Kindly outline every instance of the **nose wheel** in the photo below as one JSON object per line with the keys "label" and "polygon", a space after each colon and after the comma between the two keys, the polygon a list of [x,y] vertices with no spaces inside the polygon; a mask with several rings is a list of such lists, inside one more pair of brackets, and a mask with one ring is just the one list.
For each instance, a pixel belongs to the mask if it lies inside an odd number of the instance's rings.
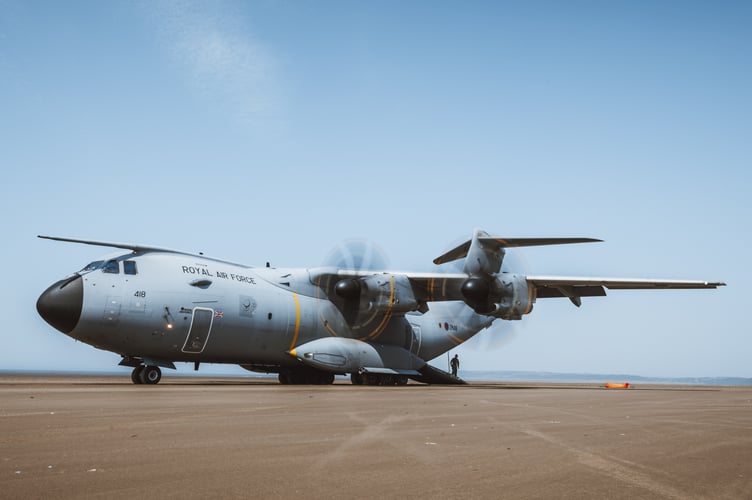
{"label": "nose wheel", "polygon": [[144,384],[153,385],[158,383],[161,379],[161,371],[159,367],[155,366],[145,366],[141,365],[133,369],[131,375],[131,379],[134,384]]}

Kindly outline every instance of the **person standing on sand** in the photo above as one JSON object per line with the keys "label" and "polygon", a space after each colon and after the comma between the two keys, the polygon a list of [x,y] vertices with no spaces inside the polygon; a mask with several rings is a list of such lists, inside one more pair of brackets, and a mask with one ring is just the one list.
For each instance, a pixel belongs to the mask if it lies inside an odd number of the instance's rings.
{"label": "person standing on sand", "polygon": [[451,367],[452,375],[457,378],[457,375],[460,363],[458,356],[458,355],[454,354],[456,355],[452,358],[450,363]]}

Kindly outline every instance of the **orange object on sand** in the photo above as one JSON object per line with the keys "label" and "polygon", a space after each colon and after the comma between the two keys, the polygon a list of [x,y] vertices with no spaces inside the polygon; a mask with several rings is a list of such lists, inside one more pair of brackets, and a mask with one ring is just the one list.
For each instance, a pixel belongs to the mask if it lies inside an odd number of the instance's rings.
{"label": "orange object on sand", "polygon": [[630,384],[625,382],[626,383],[616,383],[606,382],[604,385],[605,388],[610,389],[628,389],[630,388]]}

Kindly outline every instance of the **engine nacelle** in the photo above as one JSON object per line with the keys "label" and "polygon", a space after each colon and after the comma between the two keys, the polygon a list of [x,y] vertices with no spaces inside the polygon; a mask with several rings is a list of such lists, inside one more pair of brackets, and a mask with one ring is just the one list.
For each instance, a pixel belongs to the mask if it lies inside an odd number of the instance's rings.
{"label": "engine nacelle", "polygon": [[497,276],[494,284],[496,289],[493,294],[494,310],[486,314],[506,320],[520,320],[522,316],[531,312],[535,301],[534,290],[529,286],[525,276],[506,273],[502,273]]}
{"label": "engine nacelle", "polygon": [[419,305],[414,294],[408,276],[384,273],[371,275],[360,279],[361,291],[361,304],[365,306],[367,311],[388,312],[406,312],[418,310]]}
{"label": "engine nacelle", "polygon": [[508,320],[520,320],[523,314],[527,314],[531,311],[535,299],[525,277],[507,273],[502,273],[495,276],[472,276],[463,283],[460,289],[466,303],[478,313]]}

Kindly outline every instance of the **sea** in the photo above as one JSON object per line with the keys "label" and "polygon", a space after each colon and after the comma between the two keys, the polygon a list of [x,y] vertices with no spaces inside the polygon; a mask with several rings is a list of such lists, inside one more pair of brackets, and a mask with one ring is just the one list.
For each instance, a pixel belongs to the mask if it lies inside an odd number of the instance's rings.
{"label": "sea", "polygon": [[[469,382],[511,382],[590,383],[603,384],[607,382],[617,383],[644,384],[694,385],[705,386],[752,386],[752,378],[708,376],[698,377],[655,377],[618,373],[601,374],[583,373],[566,373],[535,371],[493,371],[459,370],[459,377]],[[179,368],[177,371],[163,370],[163,376],[200,376],[209,377],[213,376],[247,378],[276,378],[276,374],[251,373],[234,366],[210,365],[206,369],[202,368],[199,372]],[[59,375],[64,376],[87,375],[130,375],[130,368],[123,369],[102,371],[67,371],[45,370],[6,370],[0,369],[0,376],[17,374],[38,375]]]}

